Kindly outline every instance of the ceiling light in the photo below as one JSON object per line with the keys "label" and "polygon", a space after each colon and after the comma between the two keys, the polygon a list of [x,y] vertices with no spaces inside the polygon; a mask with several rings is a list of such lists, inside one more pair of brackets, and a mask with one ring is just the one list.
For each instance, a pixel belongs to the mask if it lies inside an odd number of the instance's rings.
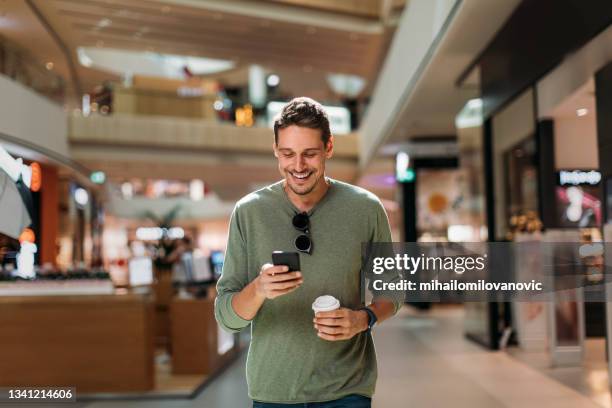
{"label": "ceiling light", "polygon": [[[127,74],[169,78],[176,79],[184,79],[186,66],[194,75],[207,75],[221,72],[234,68],[235,64],[231,61],[192,56],[158,53],[152,46],[148,46],[146,51],[132,51],[109,48],[77,47],[77,53],[81,64],[88,67],[92,67],[121,75]],[[265,87],[265,76],[262,80]]]}
{"label": "ceiling light", "polygon": [[196,201],[202,200],[204,197],[205,190],[205,186],[203,181],[199,179],[193,179],[195,180],[191,180],[189,187],[190,196],[191,200]]}
{"label": "ceiling light", "polygon": [[0,12],[0,28],[8,28],[12,26],[16,26],[15,20],[7,18],[7,14],[2,12]]}
{"label": "ceiling light", "polygon": [[84,116],[88,116],[91,112],[91,102],[90,95],[88,94],[84,94],[82,97],[82,108],[83,114]]}
{"label": "ceiling light", "polygon": [[468,101],[458,114],[455,119],[455,126],[461,129],[465,128],[478,127],[482,125],[483,121],[483,113],[482,111],[483,103],[482,99],[476,98]]}
{"label": "ceiling light", "polygon": [[273,87],[279,86],[280,80],[279,76],[275,74],[272,74],[268,76],[266,81],[268,86]]}
{"label": "ceiling light", "polygon": [[52,70],[54,67],[54,63],[52,62],[47,62],[45,66],[47,70]]}
{"label": "ceiling light", "polygon": [[73,196],[76,203],[81,206],[85,206],[88,204],[89,200],[89,196],[88,192],[84,189],[80,187],[79,187],[74,190]]}
{"label": "ceiling light", "polygon": [[467,107],[470,109],[481,109],[483,105],[483,102],[481,98],[475,98],[477,99],[472,99],[467,102]]}
{"label": "ceiling light", "polygon": [[78,48],[77,51],[77,56],[80,64],[86,67],[90,67],[94,64],[92,60],[87,54],[83,48]]}
{"label": "ceiling light", "polygon": [[581,117],[587,115],[588,113],[588,109],[584,108],[580,108],[576,110],[576,112],[577,116]]}
{"label": "ceiling light", "polygon": [[112,21],[111,20],[107,18],[103,18],[97,23],[97,27],[102,28],[110,26],[112,23]]}
{"label": "ceiling light", "polygon": [[362,92],[366,85],[366,81],[363,77],[355,75],[337,74],[328,74],[327,79],[328,83],[332,90],[337,94],[352,98],[356,97]]}

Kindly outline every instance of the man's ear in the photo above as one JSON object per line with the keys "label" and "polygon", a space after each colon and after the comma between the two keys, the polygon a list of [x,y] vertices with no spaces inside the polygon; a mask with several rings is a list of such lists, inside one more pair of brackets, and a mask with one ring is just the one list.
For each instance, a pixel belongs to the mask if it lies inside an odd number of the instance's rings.
{"label": "man's ear", "polygon": [[273,149],[273,153],[276,158],[278,158],[278,151],[276,142],[273,142],[273,146],[272,144]]}
{"label": "man's ear", "polygon": [[333,149],[334,139],[333,135],[330,135],[330,137],[327,143],[325,151],[325,157],[328,159],[332,157],[333,155]]}

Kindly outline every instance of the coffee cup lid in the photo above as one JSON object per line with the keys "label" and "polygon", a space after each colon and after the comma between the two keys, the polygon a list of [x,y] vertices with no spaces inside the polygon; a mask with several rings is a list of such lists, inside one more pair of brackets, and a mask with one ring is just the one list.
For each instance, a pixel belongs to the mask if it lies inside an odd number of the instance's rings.
{"label": "coffee cup lid", "polygon": [[330,295],[323,295],[325,296],[320,296],[315,299],[312,306],[313,310],[320,311],[328,311],[338,309],[341,303],[334,297]]}

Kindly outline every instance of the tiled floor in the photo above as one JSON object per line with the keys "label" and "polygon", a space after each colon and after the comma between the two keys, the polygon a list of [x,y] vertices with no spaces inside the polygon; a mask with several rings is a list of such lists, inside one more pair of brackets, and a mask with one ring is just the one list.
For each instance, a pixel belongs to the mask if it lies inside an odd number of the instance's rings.
{"label": "tiled floor", "polygon": [[547,353],[541,352],[529,352],[523,351],[518,348],[513,348],[508,351],[512,356],[552,378],[569,387],[574,389],[590,398],[604,408],[612,408],[612,401],[609,383],[607,363],[605,359],[605,338],[590,338],[585,341],[585,354],[582,366],[572,367],[551,367]]}
{"label": "tiled floor", "polygon": [[489,352],[462,337],[463,325],[462,310],[443,308],[421,316],[405,311],[398,317],[386,323],[386,328],[377,332],[376,343],[380,353],[380,374],[375,404],[376,408],[401,406],[422,407],[440,406],[465,407],[540,407],[544,406],[567,407],[600,407],[593,400],[503,352]]}
{"label": "tiled floor", "polygon": [[[524,363],[504,352],[489,352],[463,338],[463,315],[461,309],[442,308],[422,316],[405,309],[396,317],[376,329],[375,341],[379,358],[379,380],[373,404],[375,408],[400,407],[471,407],[519,407],[523,408],[553,406],[557,408],[601,407],[606,405],[575,390],[555,380],[545,373]],[[244,355],[193,400],[178,400],[99,402],[87,404],[87,408],[122,407],[147,408],[167,407],[172,408],[202,407],[237,408],[250,406],[244,374]]]}

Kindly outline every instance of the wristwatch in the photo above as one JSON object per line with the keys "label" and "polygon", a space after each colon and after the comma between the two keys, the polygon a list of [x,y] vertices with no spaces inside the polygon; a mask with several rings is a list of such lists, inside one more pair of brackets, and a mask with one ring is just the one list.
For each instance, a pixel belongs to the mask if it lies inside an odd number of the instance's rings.
{"label": "wristwatch", "polygon": [[373,328],[377,321],[377,317],[375,313],[368,307],[364,307],[358,310],[362,310],[366,312],[368,316],[368,327],[367,332],[371,332],[372,328]]}

